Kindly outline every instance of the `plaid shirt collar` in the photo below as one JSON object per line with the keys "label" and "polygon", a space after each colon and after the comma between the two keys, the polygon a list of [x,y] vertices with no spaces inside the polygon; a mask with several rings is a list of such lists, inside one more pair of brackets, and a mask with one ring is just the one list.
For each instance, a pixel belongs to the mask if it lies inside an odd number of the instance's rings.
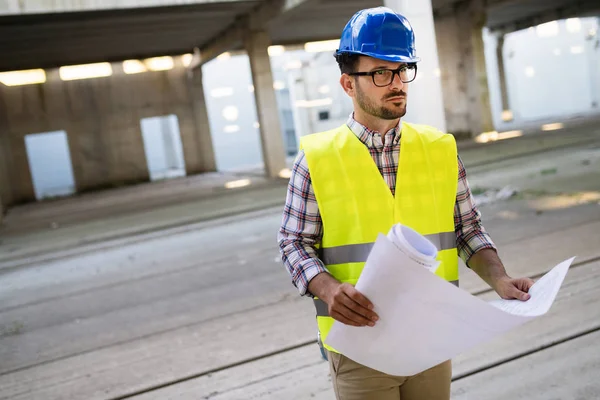
{"label": "plaid shirt collar", "polygon": [[[352,132],[356,135],[359,140],[369,148],[374,147],[373,140],[375,135],[380,135],[380,133],[376,131],[370,129],[363,125],[359,122],[354,119],[354,113],[351,113],[346,123]],[[393,146],[399,143],[401,135],[400,122],[397,126],[385,133],[386,143],[389,143],[390,136],[393,137]]]}

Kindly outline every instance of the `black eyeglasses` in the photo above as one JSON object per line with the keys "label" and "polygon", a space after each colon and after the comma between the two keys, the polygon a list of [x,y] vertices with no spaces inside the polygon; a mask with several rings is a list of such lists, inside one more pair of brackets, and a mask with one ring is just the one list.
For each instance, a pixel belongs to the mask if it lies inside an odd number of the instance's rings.
{"label": "black eyeglasses", "polygon": [[395,70],[389,69],[380,69],[369,72],[360,72],[348,73],[352,76],[371,76],[375,86],[380,87],[384,87],[390,85],[393,81],[397,73],[403,83],[408,83],[415,80],[417,72],[417,64],[407,64],[409,65],[404,65]]}

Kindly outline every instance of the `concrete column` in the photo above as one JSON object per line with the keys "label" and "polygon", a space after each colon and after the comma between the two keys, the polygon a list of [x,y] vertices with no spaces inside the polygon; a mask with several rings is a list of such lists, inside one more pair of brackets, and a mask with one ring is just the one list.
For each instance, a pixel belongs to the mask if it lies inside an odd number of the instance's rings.
{"label": "concrete column", "polygon": [[480,133],[494,130],[491,108],[486,66],[483,33],[487,16],[483,0],[471,0],[471,7],[470,14],[472,23],[471,25],[470,38],[472,55],[471,66],[473,71],[469,76],[469,92],[472,106],[471,133],[473,137]]}
{"label": "concrete column", "polygon": [[6,141],[0,139],[0,225],[4,218],[5,213],[10,200],[9,198],[10,190],[11,190],[10,183],[8,179],[7,168],[7,163],[5,157],[6,145]]}
{"label": "concrete column", "polygon": [[500,89],[502,111],[506,112],[510,111],[510,106],[509,101],[507,84],[506,79],[506,75],[505,66],[503,54],[504,42],[505,37],[503,33],[497,37],[496,55],[497,57],[497,65],[499,77]]}
{"label": "concrete column", "polygon": [[444,102],[439,75],[438,48],[436,44],[436,35],[433,18],[431,0],[384,0],[384,5],[405,16],[410,22],[415,32],[415,37],[417,54],[422,60],[418,65],[418,72],[417,79],[410,86],[408,94],[408,102],[406,120],[412,122],[430,125],[446,132],[446,121],[444,109]]}
{"label": "concrete column", "polygon": [[251,31],[246,34],[245,45],[249,58],[254,88],[254,92],[260,129],[262,151],[266,175],[270,177],[277,177],[286,166],[284,146],[279,118],[279,112],[273,87],[273,79],[268,51],[271,40],[265,31]]}
{"label": "concrete column", "polygon": [[443,94],[445,99],[448,130],[458,137],[473,137],[481,133],[494,130],[490,102],[482,30],[485,25],[486,14],[483,0],[472,0],[467,3],[462,3],[457,6],[453,14],[436,17],[436,30],[439,48]]}
{"label": "concrete column", "polygon": [[[188,175],[195,173],[208,172],[216,171],[216,163],[206,103],[202,79],[202,71],[200,67],[194,69],[188,70],[189,85],[191,92],[192,106],[193,112],[196,142],[195,151],[199,154],[192,156],[186,153],[186,146],[184,146],[184,155],[186,166],[186,171]],[[197,159],[197,162],[192,161]]]}
{"label": "concrete column", "polygon": [[3,147],[4,143],[0,140],[0,224],[2,223],[5,211],[5,207],[4,205],[5,201],[3,197],[5,197],[5,193],[7,193],[8,189],[8,183],[6,177],[5,168],[4,149]]}
{"label": "concrete column", "polygon": [[600,28],[600,15],[596,19],[595,27],[588,31],[586,38],[586,51],[590,76],[590,83],[591,103],[590,105],[592,109],[597,109],[600,105],[600,34],[597,29]]}
{"label": "concrete column", "polygon": [[[0,112],[0,131],[6,134],[0,134],[0,223],[2,223],[7,208],[13,204],[12,189],[13,183],[10,176],[10,169],[12,156],[9,159],[10,151],[9,145],[10,147],[11,142],[8,136],[12,133],[8,130],[8,126],[6,123],[6,116]],[[0,89],[0,106],[4,105],[2,97],[2,92]]]}
{"label": "concrete column", "polygon": [[289,76],[288,82],[290,90],[290,97],[292,100],[292,110],[296,140],[299,144],[302,137],[316,132],[313,127],[313,121],[310,115],[310,110],[307,108],[294,106],[295,101],[299,99],[307,99],[306,83],[305,68],[291,70],[288,72]]}
{"label": "concrete column", "polygon": [[6,133],[4,135],[0,135],[0,223],[2,223],[5,211],[5,207],[8,202],[8,195],[10,187],[7,177],[6,169],[7,165],[6,155],[6,148],[8,145],[7,134],[8,132],[7,115],[2,111],[6,109],[4,102],[4,98],[2,88],[0,88],[0,127],[1,131]]}

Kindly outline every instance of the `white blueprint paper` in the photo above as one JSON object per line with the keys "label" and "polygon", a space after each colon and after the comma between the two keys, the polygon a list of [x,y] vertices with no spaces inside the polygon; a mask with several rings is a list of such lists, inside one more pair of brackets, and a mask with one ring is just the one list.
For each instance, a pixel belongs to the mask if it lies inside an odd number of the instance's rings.
{"label": "white blueprint paper", "polygon": [[[402,250],[386,236],[380,234],[369,256],[356,288],[372,301],[380,318],[374,327],[354,327],[335,322],[325,342],[338,351],[357,362],[372,368],[392,375],[407,376],[414,375],[453,357],[475,346],[547,312],[553,302],[574,257],[561,263],[536,282],[530,290],[531,298],[527,303],[516,300],[499,300],[488,303],[432,274],[427,266],[410,257],[415,248]],[[412,247],[406,240],[403,245]]]}

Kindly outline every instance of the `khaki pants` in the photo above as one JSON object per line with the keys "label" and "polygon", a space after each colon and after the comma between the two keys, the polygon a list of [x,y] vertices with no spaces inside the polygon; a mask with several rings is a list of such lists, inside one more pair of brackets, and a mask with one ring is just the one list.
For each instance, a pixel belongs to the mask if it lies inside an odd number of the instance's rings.
{"label": "khaki pants", "polygon": [[421,373],[410,377],[400,377],[385,374],[362,365],[338,353],[328,352],[329,363],[333,385],[337,400],[450,400],[451,370],[451,360],[447,361]]}

